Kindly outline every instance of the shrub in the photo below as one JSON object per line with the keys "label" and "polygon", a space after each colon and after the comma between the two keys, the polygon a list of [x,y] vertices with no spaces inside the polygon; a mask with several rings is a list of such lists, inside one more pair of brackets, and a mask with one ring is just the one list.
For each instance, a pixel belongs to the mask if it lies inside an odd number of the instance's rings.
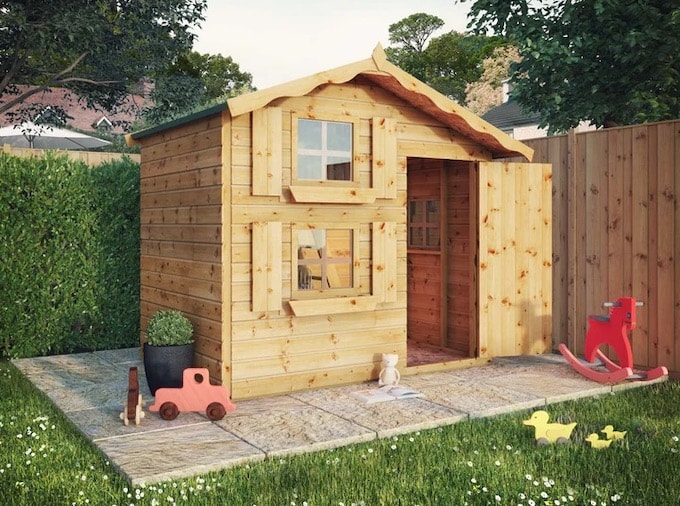
{"label": "shrub", "polygon": [[0,327],[0,352],[2,356],[15,358],[75,351],[123,347],[136,342],[139,334],[139,184],[138,165],[126,159],[92,168],[63,156],[49,154],[43,158],[20,158],[0,153]]}
{"label": "shrub", "polygon": [[146,332],[148,344],[152,346],[166,346],[192,344],[193,340],[193,328],[191,323],[180,311],[174,310],[159,310],[153,314],[149,321]]}

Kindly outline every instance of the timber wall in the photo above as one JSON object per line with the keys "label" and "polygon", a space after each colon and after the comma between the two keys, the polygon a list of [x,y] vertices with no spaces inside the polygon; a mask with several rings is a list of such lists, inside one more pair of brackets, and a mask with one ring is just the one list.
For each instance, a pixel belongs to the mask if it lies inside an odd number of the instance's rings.
{"label": "timber wall", "polygon": [[565,342],[576,354],[583,351],[587,315],[605,313],[601,303],[625,295],[634,296],[646,304],[637,313],[637,328],[631,333],[635,364],[641,367],[665,365],[675,377],[680,374],[680,268],[675,264],[680,256],[680,207],[677,202],[680,191],[680,120],[523,141],[535,150],[534,162],[548,162],[553,164],[554,329],[554,345]]}
{"label": "timber wall", "polygon": [[177,309],[186,314],[194,326],[196,366],[209,368],[214,378],[220,378],[222,325],[222,197],[221,193],[222,117],[218,114],[141,139],[142,155],[140,168],[141,246],[141,329],[146,329],[148,318],[158,309]]}
{"label": "timber wall", "polygon": [[[406,357],[405,206],[406,173],[405,159],[399,160],[390,184],[397,189],[393,198],[376,200],[375,204],[319,203],[297,203],[288,189],[292,180],[291,128],[293,113],[324,119],[329,116],[359,118],[359,144],[355,150],[354,168],[359,172],[360,188],[370,188],[373,184],[371,161],[373,131],[372,118],[381,114],[388,116],[403,104],[392,95],[368,87],[346,86],[322,86],[304,97],[280,99],[260,113],[245,114],[232,119],[232,330],[231,334],[232,394],[237,399],[365,380],[376,377],[380,369],[380,352],[393,352]],[[292,252],[292,226],[358,225],[359,240],[358,291],[354,301],[368,300],[373,292],[371,262],[375,229],[391,223],[399,261],[388,266],[389,272],[396,271],[392,301],[382,302],[372,311],[332,313],[332,300],[312,301],[317,310],[307,315],[295,314],[289,303],[293,293]],[[283,155],[272,173],[262,176],[252,164],[261,151]],[[258,183],[275,179],[271,188],[259,188]],[[261,147],[251,145],[264,137],[268,140]],[[400,116],[410,111],[398,111]]]}

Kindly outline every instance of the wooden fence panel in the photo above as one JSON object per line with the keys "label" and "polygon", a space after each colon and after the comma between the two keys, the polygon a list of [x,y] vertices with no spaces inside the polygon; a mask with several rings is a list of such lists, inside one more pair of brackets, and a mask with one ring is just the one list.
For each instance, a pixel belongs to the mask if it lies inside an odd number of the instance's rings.
{"label": "wooden fence panel", "polygon": [[[55,152],[59,155],[67,155],[72,160],[81,160],[90,166],[95,166],[102,163],[120,159],[125,156],[129,157],[132,161],[139,163],[141,158],[139,154],[129,153],[94,152],[87,151],[59,150]],[[16,148],[6,144],[2,146],[2,151],[11,155],[19,157],[34,157],[41,158],[50,150],[24,148]]]}
{"label": "wooden fence panel", "polygon": [[680,376],[680,270],[675,261],[680,255],[680,120],[664,122],[580,133],[524,141],[535,150],[533,162],[553,164],[553,347],[565,342],[577,354],[582,352],[589,314],[605,313],[601,302],[630,294],[646,303],[638,312],[637,328],[632,333],[634,360],[640,368],[666,365],[674,376]]}

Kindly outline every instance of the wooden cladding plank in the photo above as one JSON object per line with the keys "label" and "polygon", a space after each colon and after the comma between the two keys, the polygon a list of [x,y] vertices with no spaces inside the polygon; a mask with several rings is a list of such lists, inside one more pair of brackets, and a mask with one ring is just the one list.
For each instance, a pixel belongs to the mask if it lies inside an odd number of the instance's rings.
{"label": "wooden cladding plank", "polygon": [[252,285],[252,305],[253,311],[280,311],[282,302],[282,222],[253,222],[252,227],[252,238],[253,242],[252,259],[253,280]]}
{"label": "wooden cladding plank", "polygon": [[377,190],[381,198],[390,199],[396,198],[397,194],[397,183],[396,179],[397,167],[397,134],[396,129],[397,123],[395,119],[391,118],[383,118],[375,117],[372,122],[372,135],[373,139],[372,156],[372,166],[373,188]]}
{"label": "wooden cladding plank", "polygon": [[194,189],[183,190],[167,192],[142,194],[140,198],[140,203],[141,209],[160,208],[176,208],[200,205],[217,205],[221,203],[221,192],[219,186],[213,186]]}
{"label": "wooden cladding plank", "polygon": [[[295,373],[272,377],[264,377],[232,381],[231,398],[235,400],[289,393],[295,391],[362,382],[374,379],[380,371],[380,361],[370,364],[354,365],[332,369]],[[406,356],[406,350],[402,349],[400,356]]]}
{"label": "wooden cladding plank", "polygon": [[220,281],[221,275],[221,268],[219,263],[215,263],[169,258],[158,257],[142,254],[140,260],[140,268],[147,271],[186,277],[215,281]]}
{"label": "wooden cladding plank", "polygon": [[362,347],[372,347],[378,350],[385,349],[405,338],[403,327],[387,328],[364,328],[350,330],[342,329],[332,332],[295,336],[294,340],[286,336],[244,341],[235,341],[231,350],[238,362],[263,359],[279,359],[283,356],[303,355],[310,353],[324,353],[357,347],[357,343],[361,343]]}
{"label": "wooden cladding plank", "polygon": [[157,239],[152,240],[144,240],[141,244],[141,254],[144,255],[204,262],[220,262],[221,254],[221,245],[217,244],[203,243],[190,243],[161,241]]}
{"label": "wooden cladding plank", "polygon": [[184,225],[195,224],[201,225],[210,224],[219,224],[221,220],[222,212],[221,206],[216,205],[210,206],[196,206],[173,208],[142,209],[140,213],[140,220],[142,224],[180,224]]}
{"label": "wooden cladding plank", "polygon": [[[389,347],[388,345],[376,346],[370,342],[366,345],[348,348],[336,349],[327,348],[317,352],[309,353],[285,354],[263,358],[259,356],[256,360],[244,361],[235,360],[233,364],[233,380],[237,381],[247,379],[266,378],[275,383],[277,378],[288,373],[313,372],[325,371],[338,367],[344,367],[353,365],[360,366],[368,363],[372,363],[382,351]],[[395,338],[394,346],[398,342]]]}
{"label": "wooden cladding plank", "polygon": [[472,161],[493,159],[491,153],[476,145],[458,144],[441,144],[429,142],[419,142],[399,139],[398,144],[398,151],[400,155],[412,157],[427,157],[457,160],[468,160]]}
{"label": "wooden cladding plank", "polygon": [[183,294],[189,294],[194,297],[217,301],[221,301],[221,283],[194,278],[190,278],[155,272],[142,270],[140,274],[141,282],[144,286],[156,288],[168,292]]}
{"label": "wooden cladding plank", "polygon": [[282,165],[283,161],[282,148],[282,110],[278,107],[267,107],[252,111],[252,160],[253,174],[252,189],[253,195],[272,196],[277,196],[281,194],[282,184]]}
{"label": "wooden cladding plank", "polygon": [[[140,182],[140,190],[143,194],[176,190],[215,186],[221,184],[221,171],[218,165],[206,168],[197,168],[191,167],[179,172],[171,174],[163,174],[158,176],[142,178]],[[214,162],[219,163],[219,156]]]}
{"label": "wooden cladding plank", "polygon": [[151,225],[142,225],[140,234],[142,240],[187,242],[194,243],[221,243],[221,226],[217,225]]}
{"label": "wooden cladding plank", "polygon": [[141,285],[140,296],[141,301],[159,305],[168,308],[178,309],[189,315],[194,315],[217,321],[221,321],[221,303],[193,297],[187,294],[176,294],[143,285]]}
{"label": "wooden cladding plank", "polygon": [[333,315],[320,315],[301,318],[296,316],[287,316],[278,318],[238,321],[233,323],[231,339],[234,343],[238,341],[247,342],[254,342],[261,339],[278,338],[295,338],[322,334],[331,335],[340,332],[360,331],[369,328],[374,329],[386,327],[398,327],[403,328],[406,320],[404,308],[383,310],[364,314],[361,318],[357,318],[356,314],[348,313]]}
{"label": "wooden cladding plank", "polygon": [[381,302],[395,302],[397,299],[397,248],[396,225],[394,222],[374,222],[372,226],[373,258],[372,266],[373,288],[373,295]]}
{"label": "wooden cladding plank", "polygon": [[220,128],[216,127],[209,130],[204,130],[180,137],[148,146],[145,145],[141,156],[142,164],[149,162],[165,159],[203,150],[208,150],[220,145],[221,141]]}

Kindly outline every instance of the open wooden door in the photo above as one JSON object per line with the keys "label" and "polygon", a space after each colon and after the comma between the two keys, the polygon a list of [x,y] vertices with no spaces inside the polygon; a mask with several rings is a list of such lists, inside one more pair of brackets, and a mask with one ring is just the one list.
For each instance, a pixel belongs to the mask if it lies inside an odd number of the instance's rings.
{"label": "open wooden door", "polygon": [[478,213],[478,291],[480,356],[487,357],[543,353],[550,351],[552,344],[552,170],[551,164],[480,162],[478,166]]}

